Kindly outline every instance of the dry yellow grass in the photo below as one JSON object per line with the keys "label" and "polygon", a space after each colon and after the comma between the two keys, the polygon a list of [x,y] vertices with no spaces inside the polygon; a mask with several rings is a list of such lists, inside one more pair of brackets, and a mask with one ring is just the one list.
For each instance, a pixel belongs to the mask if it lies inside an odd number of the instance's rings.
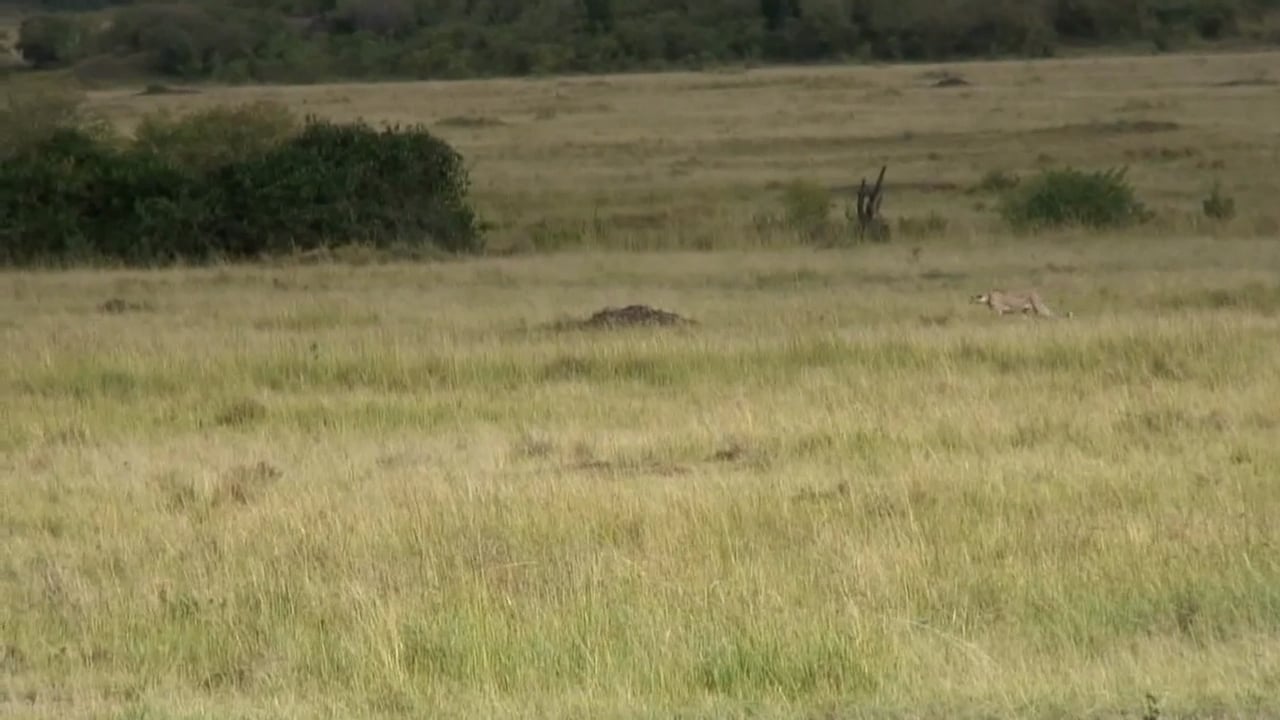
{"label": "dry yellow grass", "polygon": [[[951,236],[966,237],[1000,231],[987,197],[965,193],[991,170],[1029,173],[1046,166],[1110,167],[1125,164],[1143,197],[1163,215],[1157,231],[1195,231],[1200,201],[1219,177],[1243,210],[1230,233],[1275,236],[1280,228],[1273,200],[1280,191],[1273,168],[1279,145],[1266,118],[1280,117],[1279,52],[814,69],[780,69],[560,79],[231,88],[190,95],[137,97],[132,89],[94,93],[94,105],[128,129],[146,112],[269,98],[306,112],[340,120],[427,124],[461,150],[473,167],[477,195],[486,217],[498,223],[495,246],[717,247],[757,245],[754,215],[776,211],[776,186],[795,179],[814,181],[850,195],[860,179],[889,164],[886,215],[891,219],[937,213],[947,220]],[[960,75],[970,86],[933,88],[941,72]]]}
{"label": "dry yellow grass", "polygon": [[[330,115],[433,122],[472,158],[485,209],[505,222],[499,240],[520,247],[534,223],[604,220],[586,241],[607,247],[714,246],[720,252],[582,252],[417,265],[322,264],[145,271],[8,272],[0,276],[0,711],[5,717],[963,717],[1280,716],[1280,486],[1279,243],[1268,235],[1277,137],[1261,122],[1280,102],[1263,87],[1209,87],[1260,72],[1266,55],[950,66],[974,84],[957,89],[922,88],[921,67],[507,82],[232,90],[161,99],[98,93],[93,102],[125,124],[145,107],[272,94]],[[902,183],[974,183],[987,169],[1029,169],[1039,155],[1109,165],[1131,152],[1141,191],[1165,214],[1166,235],[986,238],[994,223],[963,192]],[[796,177],[846,185],[884,159],[891,164],[890,216],[938,211],[950,221],[943,237],[838,250],[750,246],[786,240],[745,237],[771,183]],[[551,331],[546,322],[637,301],[691,315],[695,327],[609,332]],[[992,285],[1035,285],[1068,322],[997,319],[965,299]],[[1196,164],[1217,164],[1242,217],[1210,231],[1190,220],[1208,183]],[[1165,133],[1144,125],[1079,127],[1123,119],[1177,123]],[[463,128],[446,117],[495,118],[504,124]]]}

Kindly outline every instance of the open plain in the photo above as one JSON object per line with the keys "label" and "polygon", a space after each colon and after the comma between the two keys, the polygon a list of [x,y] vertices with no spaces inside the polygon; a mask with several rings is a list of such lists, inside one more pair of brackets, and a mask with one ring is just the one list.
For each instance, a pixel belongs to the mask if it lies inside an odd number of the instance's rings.
{"label": "open plain", "polygon": [[[0,287],[0,715],[23,718],[755,717],[1280,717],[1280,204],[1277,53],[1257,53],[462,82],[205,89],[189,96],[94,92],[90,104],[127,129],[145,112],[268,98],[329,118],[427,123],[467,156],[497,257],[413,264],[359,251],[269,264],[159,270],[4,271]],[[1062,231],[1021,237],[1003,229],[983,179],[1066,165],[1089,169],[1122,166],[1156,217],[1125,232]],[[807,180],[843,199],[887,163],[889,244],[817,243],[769,220],[788,181]],[[650,304],[697,321],[673,327],[585,330],[561,321],[632,302]],[[1035,287],[1068,321],[998,318],[967,299],[992,287]],[[1232,219],[1207,220],[1200,206],[1215,180],[1238,207]]]}

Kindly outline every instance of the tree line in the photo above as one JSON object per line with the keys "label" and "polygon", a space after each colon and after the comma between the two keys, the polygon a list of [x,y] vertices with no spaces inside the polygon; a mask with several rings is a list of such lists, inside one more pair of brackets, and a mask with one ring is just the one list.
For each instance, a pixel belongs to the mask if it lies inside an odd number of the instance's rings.
{"label": "tree line", "polygon": [[128,59],[139,71],[192,80],[301,82],[340,78],[453,78],[698,67],[732,63],[934,60],[989,57],[1045,57],[1066,46],[1143,41],[1160,50],[1176,49],[1186,43],[1238,39],[1280,44],[1280,0],[520,0],[201,0],[169,3],[126,0],[39,0],[24,19],[15,46],[26,61],[37,69],[87,65],[105,58]]}

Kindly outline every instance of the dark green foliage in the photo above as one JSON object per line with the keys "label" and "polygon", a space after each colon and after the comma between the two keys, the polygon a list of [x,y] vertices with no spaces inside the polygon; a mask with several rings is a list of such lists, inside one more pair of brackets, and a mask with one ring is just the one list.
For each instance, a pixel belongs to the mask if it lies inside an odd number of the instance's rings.
{"label": "dark green foliage", "polygon": [[234,11],[209,3],[143,4],[119,10],[114,16],[114,22],[101,33],[96,43],[100,50],[120,54],[140,54],[146,57],[150,69],[165,75],[184,77],[205,77],[213,75],[225,67],[257,61],[269,61],[276,48],[271,42],[272,36],[288,33],[281,17],[258,12]]}
{"label": "dark green foliage", "polygon": [[362,32],[385,38],[403,38],[412,33],[417,27],[416,9],[410,0],[339,0],[330,23],[331,32],[339,34],[349,34]]}
{"label": "dark green foliage", "polygon": [[[1058,45],[1147,40],[1166,48],[1184,40],[1215,40],[1266,32],[1268,17],[1280,11],[1275,0],[837,0],[545,0],[534,2],[459,0],[206,0],[165,2],[121,0],[112,24],[81,25],[69,14],[45,16],[29,28],[27,58],[46,67],[67,64],[96,52],[144,57],[150,70],[167,75],[225,80],[305,81],[336,77],[452,77],[610,71],[764,61],[820,61],[845,59],[919,60],[1010,55],[1035,57],[1053,54]],[[106,0],[44,0],[44,9],[84,9],[114,5]]]}
{"label": "dark green foliage", "polygon": [[1024,182],[1005,196],[1001,208],[1002,215],[1014,228],[1031,230],[1067,226],[1077,226],[1095,229],[1122,227],[1146,221],[1151,215],[1138,198],[1132,186],[1125,177],[1127,168],[1089,172],[1066,168],[1042,171],[1039,175]]}
{"label": "dark green foliage", "polygon": [[202,215],[201,203],[193,197],[197,183],[163,158],[152,154],[119,150],[77,129],[62,129],[11,157],[0,169],[0,260],[7,264],[26,264],[52,259],[81,259],[114,258],[133,265],[168,261],[178,257],[206,257],[208,248],[199,247],[196,234]]}
{"label": "dark green foliage", "polygon": [[343,125],[311,120],[299,133],[265,148],[219,163],[195,162],[160,151],[153,145],[118,145],[77,129],[60,129],[18,151],[0,166],[0,263],[14,265],[105,260],[141,265],[247,258],[361,242],[380,247],[396,245],[431,247],[469,253],[483,249],[480,226],[466,199],[468,180],[462,158],[449,146],[420,127],[377,130],[362,124]]}
{"label": "dark green foliage", "polygon": [[67,65],[84,57],[87,51],[87,42],[90,32],[85,22],[75,15],[37,15],[24,19],[20,25],[18,41],[15,46],[24,60],[38,68],[49,68]]}
{"label": "dark green foliage", "polygon": [[399,242],[430,244],[453,252],[474,252],[482,249],[477,219],[465,198],[470,185],[460,154],[420,127],[377,130],[363,124],[339,125],[312,121],[299,135],[264,155],[219,169],[212,176],[216,219],[211,232],[231,255],[241,256],[261,252],[276,253],[359,241],[381,246]]}

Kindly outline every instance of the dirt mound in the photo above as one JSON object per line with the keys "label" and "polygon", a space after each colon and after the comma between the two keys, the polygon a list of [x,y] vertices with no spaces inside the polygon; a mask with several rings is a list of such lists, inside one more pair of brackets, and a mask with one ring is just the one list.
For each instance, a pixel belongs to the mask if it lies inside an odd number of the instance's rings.
{"label": "dirt mound", "polygon": [[956,73],[946,70],[925,71],[918,76],[922,79],[930,82],[931,86],[937,88],[962,87],[971,85],[972,83],[962,76]]}
{"label": "dirt mound", "polygon": [[120,314],[130,312],[135,312],[146,311],[152,309],[149,303],[131,301],[120,298],[110,298],[98,306],[98,311],[109,314]]}
{"label": "dirt mound", "polygon": [[933,83],[933,87],[938,88],[963,87],[971,85],[969,81],[962,77],[954,75],[948,75],[938,79]]}
{"label": "dirt mound", "polygon": [[161,84],[150,84],[136,94],[140,96],[169,95],[178,95],[199,94],[198,90],[186,88],[174,87]]}
{"label": "dirt mound", "polygon": [[677,314],[644,305],[630,305],[622,308],[607,307],[595,313],[585,320],[577,320],[560,323],[561,329],[607,329],[648,326],[667,326],[690,325],[695,322]]}

